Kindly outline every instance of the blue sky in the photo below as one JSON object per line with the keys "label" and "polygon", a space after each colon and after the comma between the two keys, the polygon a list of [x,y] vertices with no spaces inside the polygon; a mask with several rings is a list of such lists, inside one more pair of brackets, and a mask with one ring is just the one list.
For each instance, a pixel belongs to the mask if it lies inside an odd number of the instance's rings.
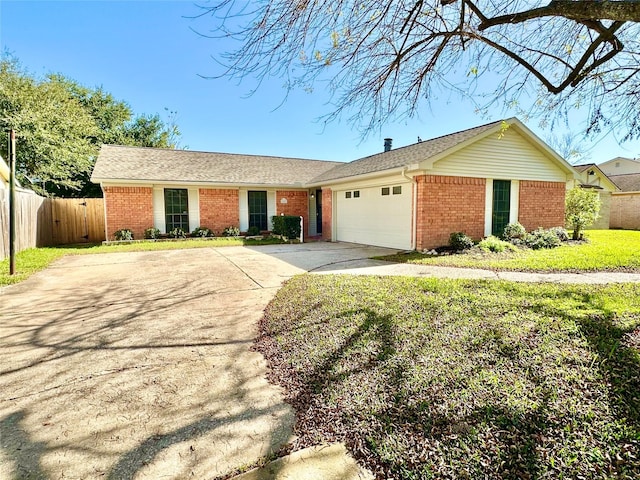
{"label": "blue sky", "polygon": [[[128,102],[135,113],[164,113],[166,109],[176,112],[176,119],[182,133],[181,143],[192,150],[255,154],[348,161],[382,151],[384,137],[393,137],[394,147],[415,143],[418,136],[427,139],[510,116],[510,112],[496,111],[488,118],[474,113],[472,106],[459,101],[443,98],[421,109],[420,118],[389,123],[363,139],[358,130],[345,122],[319,123],[317,119],[331,110],[328,93],[318,90],[311,94],[300,91],[290,93],[286,101],[282,80],[275,78],[262,84],[255,94],[248,95],[256,83],[201,78],[219,73],[219,67],[211,57],[228,47],[224,42],[198,35],[192,29],[206,34],[215,25],[211,17],[192,19],[201,11],[193,1],[2,1],[0,5],[0,46],[19,59],[24,67],[34,74],[60,73],[89,87],[101,86],[116,98]],[[617,156],[640,157],[640,141],[618,144],[613,134],[593,145],[588,145],[591,161],[598,163]],[[534,120],[526,124],[542,139],[548,139],[550,131],[541,129]]]}

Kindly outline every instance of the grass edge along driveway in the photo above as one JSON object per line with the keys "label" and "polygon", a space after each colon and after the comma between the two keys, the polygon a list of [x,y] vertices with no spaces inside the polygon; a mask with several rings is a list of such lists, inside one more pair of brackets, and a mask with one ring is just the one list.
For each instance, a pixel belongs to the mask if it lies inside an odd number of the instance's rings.
{"label": "grass edge along driveway", "polygon": [[426,265],[488,269],[495,270],[547,272],[570,272],[613,271],[640,272],[640,231],[614,230],[586,230],[587,243],[563,245],[557,248],[536,250],[522,249],[515,253],[506,252],[498,254],[472,252],[445,256],[430,256],[419,253],[401,254],[378,258],[384,260],[402,263],[412,263]]}
{"label": "grass edge along driveway", "polygon": [[270,363],[272,379],[284,387],[297,415],[297,447],[340,440],[380,478],[639,478],[640,470],[640,284],[617,284],[605,286],[525,284],[497,281],[442,280],[399,277],[299,276],[289,280],[266,309],[257,346]]}

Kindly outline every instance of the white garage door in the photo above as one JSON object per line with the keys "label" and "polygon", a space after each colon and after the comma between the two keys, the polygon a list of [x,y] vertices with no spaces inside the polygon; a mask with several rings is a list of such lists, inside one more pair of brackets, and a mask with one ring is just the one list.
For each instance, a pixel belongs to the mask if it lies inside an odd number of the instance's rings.
{"label": "white garage door", "polygon": [[411,249],[411,219],[412,187],[411,183],[404,183],[385,186],[336,191],[336,236],[338,241],[350,242],[401,249]]}

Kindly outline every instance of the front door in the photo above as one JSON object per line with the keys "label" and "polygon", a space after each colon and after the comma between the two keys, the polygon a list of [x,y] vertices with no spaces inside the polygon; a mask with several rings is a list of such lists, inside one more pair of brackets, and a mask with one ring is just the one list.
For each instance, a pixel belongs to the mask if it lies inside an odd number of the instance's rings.
{"label": "front door", "polygon": [[258,228],[262,231],[267,230],[268,226],[267,217],[267,191],[248,191],[249,228],[256,226]]}
{"label": "front door", "polygon": [[322,234],[322,190],[316,190],[315,196],[316,206],[316,234]]}
{"label": "front door", "polygon": [[492,235],[500,237],[504,232],[504,228],[509,224],[510,211],[511,181],[505,180],[494,180],[493,185]]}

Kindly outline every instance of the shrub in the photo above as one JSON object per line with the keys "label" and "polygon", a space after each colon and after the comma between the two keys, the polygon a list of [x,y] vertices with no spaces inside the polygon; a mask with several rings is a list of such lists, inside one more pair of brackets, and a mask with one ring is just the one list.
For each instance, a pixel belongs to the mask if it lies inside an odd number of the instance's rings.
{"label": "shrub", "polygon": [[500,253],[506,250],[513,251],[517,251],[517,247],[511,243],[502,240],[494,236],[489,236],[481,241],[478,245],[479,248],[485,251],[490,251],[496,253]]}
{"label": "shrub", "polygon": [[129,229],[121,229],[114,232],[114,236],[115,240],[120,241],[126,241],[133,240],[133,234],[131,230]]}
{"label": "shrub", "polygon": [[173,228],[167,235],[171,238],[186,238],[186,234],[183,229],[179,228]]}
{"label": "shrub", "polygon": [[191,235],[194,237],[209,237],[213,236],[213,233],[209,228],[205,227],[198,227],[193,230],[193,231]]}
{"label": "shrub", "polygon": [[525,235],[523,242],[526,246],[532,249],[553,248],[558,247],[561,243],[558,237],[553,231],[539,228]]}
{"label": "shrub", "polygon": [[471,248],[474,244],[472,239],[468,236],[462,232],[455,232],[450,235],[449,245],[455,250],[465,250]]}
{"label": "shrub", "polygon": [[502,237],[505,240],[509,241],[515,239],[522,239],[526,234],[526,228],[518,222],[514,222],[516,223],[511,223],[507,225],[504,229]]}
{"label": "shrub", "polygon": [[600,201],[598,193],[592,190],[588,190],[577,186],[572,189],[567,193],[565,201],[565,221],[567,226],[573,229],[573,239],[576,240],[582,238],[582,229],[591,225],[595,222],[599,215],[600,205]]}
{"label": "shrub", "polygon": [[145,229],[144,234],[144,238],[147,239],[155,239],[159,238],[160,234],[160,230],[152,227],[153,228],[149,228]]}
{"label": "shrub", "polygon": [[248,228],[247,234],[250,236],[256,236],[260,234],[260,229],[256,226],[252,226]]}
{"label": "shrub", "polygon": [[562,227],[554,227],[550,229],[549,230],[549,231],[554,233],[558,238],[561,242],[567,242],[569,239],[569,235],[566,229]]}
{"label": "shrub", "polygon": [[238,227],[232,226],[227,226],[223,231],[223,236],[228,237],[236,237],[240,235],[240,231]]}
{"label": "shrub", "polygon": [[300,217],[296,216],[281,215],[272,217],[273,229],[273,233],[276,234],[281,235],[290,239],[298,238],[301,232]]}

